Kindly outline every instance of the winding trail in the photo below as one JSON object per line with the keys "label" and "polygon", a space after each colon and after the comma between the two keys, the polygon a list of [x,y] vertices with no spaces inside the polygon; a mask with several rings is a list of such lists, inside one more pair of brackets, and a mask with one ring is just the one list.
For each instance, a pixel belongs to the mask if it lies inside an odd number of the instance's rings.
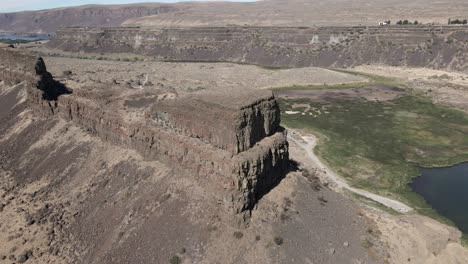
{"label": "winding trail", "polygon": [[[385,197],[363,190],[352,187],[326,166],[320,160],[315,154],[313,150],[317,144],[317,140],[315,136],[311,135],[306,136],[302,136],[296,132],[288,134],[288,139],[294,142],[300,147],[305,150],[307,154],[309,159],[316,164],[321,170],[325,171],[328,178],[332,180],[338,187],[343,188],[357,194],[372,200],[392,209],[402,213],[407,213],[412,211],[414,209],[398,201]],[[295,136],[301,137],[299,140],[293,137]]]}

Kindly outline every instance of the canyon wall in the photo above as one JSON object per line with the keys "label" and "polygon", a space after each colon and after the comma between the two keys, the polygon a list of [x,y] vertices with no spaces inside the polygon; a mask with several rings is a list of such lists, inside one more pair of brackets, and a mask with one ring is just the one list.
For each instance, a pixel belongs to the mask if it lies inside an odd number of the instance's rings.
{"label": "canyon wall", "polygon": [[223,61],[281,67],[301,67],[308,66],[331,67],[347,67],[366,64],[382,64],[394,66],[406,66],[467,71],[468,37],[468,27],[456,26],[392,26],[390,27],[326,27],[320,28],[298,27],[200,27],[153,29],[133,27],[113,28],[67,28],[59,30],[55,39],[49,42],[49,47],[73,52],[110,53],[133,53],[151,56],[157,59],[167,61]]}
{"label": "canyon wall", "polygon": [[[228,210],[243,216],[248,216],[247,212],[252,209],[260,197],[271,189],[285,174],[289,166],[288,145],[284,129],[280,127],[279,107],[270,91],[247,92],[230,96],[210,95],[184,97],[168,100],[156,100],[146,103],[145,108],[127,109],[123,107],[126,89],[118,87],[92,87],[70,91],[54,80],[46,68],[43,60],[17,50],[0,48],[0,80],[8,85],[21,84],[27,89],[29,105],[40,115],[47,118],[62,118],[72,122],[105,141],[135,149],[148,160],[159,160],[184,173],[200,179],[208,192],[215,193]],[[133,99],[141,94],[134,91]]]}

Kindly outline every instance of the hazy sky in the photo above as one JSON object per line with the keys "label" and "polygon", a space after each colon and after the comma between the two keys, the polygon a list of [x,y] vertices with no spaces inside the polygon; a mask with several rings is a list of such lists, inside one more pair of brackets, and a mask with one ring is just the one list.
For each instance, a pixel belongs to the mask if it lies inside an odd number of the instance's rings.
{"label": "hazy sky", "polygon": [[[156,1],[152,0],[0,0],[0,12],[10,12],[28,10],[36,10],[53,8],[57,7],[72,6],[88,4],[118,4],[129,3],[152,2],[182,2],[179,0],[160,0]],[[234,0],[240,2],[247,2],[253,0]],[[217,1],[215,0],[203,0],[206,1]]]}

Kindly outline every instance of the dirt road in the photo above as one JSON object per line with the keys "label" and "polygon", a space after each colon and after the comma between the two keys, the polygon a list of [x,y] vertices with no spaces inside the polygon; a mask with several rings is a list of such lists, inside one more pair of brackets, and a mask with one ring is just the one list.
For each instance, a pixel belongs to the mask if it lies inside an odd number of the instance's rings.
{"label": "dirt road", "polygon": [[338,188],[342,188],[372,200],[392,209],[402,213],[407,213],[412,211],[414,209],[398,201],[385,197],[360,189],[352,187],[324,164],[320,160],[313,151],[317,143],[317,138],[311,134],[304,136],[295,132],[291,131],[287,138],[293,142],[306,151],[309,160],[316,164],[318,168],[326,172],[327,177],[336,184]]}

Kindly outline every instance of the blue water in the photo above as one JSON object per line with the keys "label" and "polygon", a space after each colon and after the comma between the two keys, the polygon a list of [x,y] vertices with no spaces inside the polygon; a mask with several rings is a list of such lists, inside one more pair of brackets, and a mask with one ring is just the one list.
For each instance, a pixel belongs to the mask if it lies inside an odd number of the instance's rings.
{"label": "blue water", "polygon": [[12,35],[0,35],[0,39],[15,40],[25,40],[30,41],[45,40],[50,39],[50,37],[46,35],[27,36]]}
{"label": "blue water", "polygon": [[468,162],[451,167],[443,168],[434,168],[428,169],[424,168],[420,169],[422,175],[414,180],[410,185],[414,191],[424,197],[425,200],[440,214],[453,221],[460,230],[466,234],[468,234]]}

